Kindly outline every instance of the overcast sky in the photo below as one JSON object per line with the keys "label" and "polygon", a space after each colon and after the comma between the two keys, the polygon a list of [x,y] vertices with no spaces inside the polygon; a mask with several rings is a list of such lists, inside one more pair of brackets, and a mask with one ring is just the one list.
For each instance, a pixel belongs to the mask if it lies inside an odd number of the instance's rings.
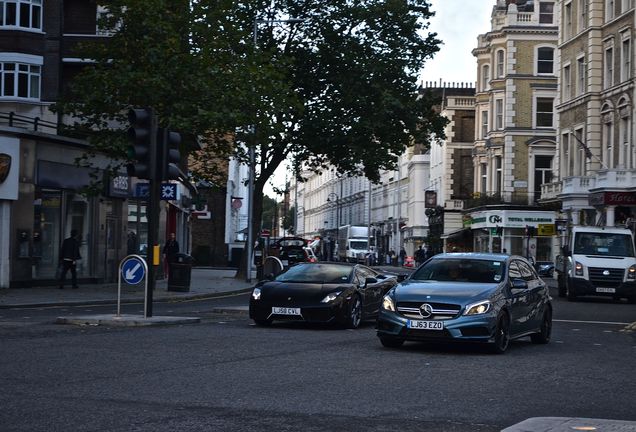
{"label": "overcast sky", "polygon": [[470,52],[477,46],[477,36],[490,30],[490,15],[496,0],[431,0],[432,8],[436,14],[431,19],[429,32],[436,32],[443,43],[435,57],[427,62],[421,75],[423,81],[435,81],[439,83],[440,78],[447,82],[469,82],[475,84],[477,71],[475,59]]}

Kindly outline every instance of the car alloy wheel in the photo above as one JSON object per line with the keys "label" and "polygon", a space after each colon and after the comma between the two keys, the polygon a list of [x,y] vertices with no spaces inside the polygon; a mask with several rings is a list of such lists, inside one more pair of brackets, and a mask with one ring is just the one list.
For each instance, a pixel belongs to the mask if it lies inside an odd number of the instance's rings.
{"label": "car alloy wheel", "polygon": [[503,354],[507,349],[509,345],[510,341],[510,322],[508,317],[505,313],[499,317],[497,325],[495,332],[495,336],[493,346],[492,344],[492,349],[494,353]]}
{"label": "car alloy wheel", "polygon": [[540,329],[538,333],[531,335],[531,341],[536,344],[545,344],[549,343],[551,337],[552,319],[552,312],[550,308],[547,308],[544,312]]}
{"label": "car alloy wheel", "polygon": [[347,324],[347,328],[354,329],[358,328],[361,322],[362,312],[362,307],[361,302],[359,296],[354,296],[351,301],[351,305],[349,310],[349,314]]}

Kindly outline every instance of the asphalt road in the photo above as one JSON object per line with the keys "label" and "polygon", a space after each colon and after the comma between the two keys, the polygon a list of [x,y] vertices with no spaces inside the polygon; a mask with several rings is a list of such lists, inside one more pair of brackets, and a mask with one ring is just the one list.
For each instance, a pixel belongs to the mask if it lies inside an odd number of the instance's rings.
{"label": "asphalt road", "polygon": [[[104,306],[11,310],[0,311],[0,354],[0,430],[5,431],[390,431],[496,431],[533,416],[568,416],[636,420],[636,381],[632,378],[636,352],[636,334],[623,331],[626,322],[636,321],[636,305],[600,301],[568,302],[555,298],[555,319],[552,343],[536,346],[525,340],[514,342],[508,353],[500,357],[473,346],[406,344],[401,350],[382,349],[371,322],[357,331],[302,325],[276,324],[270,328],[254,327],[244,314],[219,314],[218,307],[246,303],[246,295],[210,301],[155,304],[155,314],[195,314],[203,318],[202,324],[143,328],[76,327],[52,324],[55,316],[66,314],[105,313]],[[142,311],[143,305],[130,305],[131,309]]]}

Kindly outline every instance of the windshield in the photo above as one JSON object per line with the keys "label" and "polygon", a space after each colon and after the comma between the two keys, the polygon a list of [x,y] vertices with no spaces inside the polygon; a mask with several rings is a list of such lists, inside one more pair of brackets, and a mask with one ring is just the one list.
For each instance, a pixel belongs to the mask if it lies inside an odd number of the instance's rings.
{"label": "windshield", "polygon": [[413,280],[449,281],[479,283],[497,283],[501,281],[505,265],[505,261],[489,260],[467,259],[452,259],[440,258],[431,260],[417,270],[410,278]]}
{"label": "windshield", "polygon": [[613,256],[634,257],[634,250],[631,236],[626,234],[604,233],[577,233],[575,239],[573,254],[582,254],[606,256]]}
{"label": "windshield", "polygon": [[366,250],[367,248],[367,241],[351,241],[350,243],[350,247],[351,249],[362,250]]}
{"label": "windshield", "polygon": [[278,275],[274,280],[284,282],[298,282],[327,284],[348,283],[350,280],[352,272],[352,267],[340,265],[326,264],[302,264],[291,267],[285,272]]}

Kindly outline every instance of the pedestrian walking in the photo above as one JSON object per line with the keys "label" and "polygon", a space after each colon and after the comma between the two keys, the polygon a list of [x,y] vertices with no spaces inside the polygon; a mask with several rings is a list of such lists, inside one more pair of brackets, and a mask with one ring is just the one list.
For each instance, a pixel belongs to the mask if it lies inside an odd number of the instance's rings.
{"label": "pedestrian walking", "polygon": [[418,249],[415,253],[415,260],[418,267],[420,265],[425,261],[426,253],[422,248],[421,244]]}
{"label": "pedestrian walking", "polygon": [[64,286],[67,272],[70,270],[72,279],[72,289],[78,289],[77,280],[76,261],[82,258],[79,251],[79,241],[77,237],[78,233],[77,230],[73,229],[70,234],[70,236],[63,241],[60,251],[60,261],[61,271],[59,281],[59,289],[64,289]]}
{"label": "pedestrian walking", "polygon": [[400,266],[400,267],[404,265],[405,261],[407,255],[405,250],[402,246],[399,253],[398,266]]}
{"label": "pedestrian walking", "polygon": [[176,233],[170,233],[169,238],[166,242],[163,248],[164,268],[166,276],[169,276],[169,271],[170,263],[176,262],[176,256],[179,252],[179,244],[176,240]]}

